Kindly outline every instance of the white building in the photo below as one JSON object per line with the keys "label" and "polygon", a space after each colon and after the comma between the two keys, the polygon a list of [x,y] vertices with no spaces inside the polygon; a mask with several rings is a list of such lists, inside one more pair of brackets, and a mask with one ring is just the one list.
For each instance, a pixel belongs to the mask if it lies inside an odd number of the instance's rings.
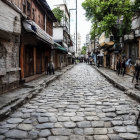
{"label": "white building", "polygon": [[69,49],[70,51],[72,50],[68,48],[72,46],[72,43],[69,31],[70,21],[69,23],[70,19],[70,16],[69,11],[67,5],[65,1],[61,1],[60,4],[54,6],[57,8],[57,7],[64,11],[64,16],[61,21],[60,23],[54,23],[53,30],[53,37],[55,42],[59,44],[58,45],[59,51],[55,52],[56,53],[52,55],[56,58],[53,58],[53,59],[55,63],[55,67],[57,68],[58,67],[62,67],[62,65],[64,66],[68,65],[70,60],[69,61],[70,56],[70,52],[68,53]]}

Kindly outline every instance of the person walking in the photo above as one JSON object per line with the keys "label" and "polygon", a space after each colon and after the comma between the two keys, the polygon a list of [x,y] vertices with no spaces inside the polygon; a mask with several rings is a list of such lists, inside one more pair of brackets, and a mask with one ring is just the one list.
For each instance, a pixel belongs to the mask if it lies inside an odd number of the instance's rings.
{"label": "person walking", "polygon": [[119,76],[121,69],[121,60],[120,58],[117,62],[116,67],[117,73]]}
{"label": "person walking", "polygon": [[126,69],[126,58],[124,56],[122,63],[122,76],[124,76]]}
{"label": "person walking", "polygon": [[49,73],[51,76],[51,73],[55,74],[54,69],[54,65],[51,59],[50,62],[48,64],[48,70],[47,75]]}
{"label": "person walking", "polygon": [[138,85],[139,77],[140,73],[139,75],[140,71],[140,59],[139,57],[136,61],[135,67],[135,71],[136,81],[136,85]]}

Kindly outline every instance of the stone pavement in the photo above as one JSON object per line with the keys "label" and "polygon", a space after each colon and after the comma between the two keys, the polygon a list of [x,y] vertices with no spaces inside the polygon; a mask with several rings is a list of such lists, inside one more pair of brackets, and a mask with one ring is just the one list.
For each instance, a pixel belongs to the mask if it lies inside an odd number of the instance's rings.
{"label": "stone pavement", "polygon": [[68,65],[70,66],[65,67],[61,70],[55,71],[55,75],[45,75],[37,79],[30,82],[26,83],[20,88],[14,90],[0,95],[0,119],[5,118],[7,116],[14,110],[19,106],[23,104],[26,101],[32,98],[38,94],[43,88],[48,86],[48,84],[52,82],[56,79],[60,77],[65,72],[73,67],[73,65]]}
{"label": "stone pavement", "polygon": [[122,91],[116,88],[94,69],[88,65],[82,63],[75,66],[64,74],[58,79],[53,82],[47,87],[38,93],[36,97],[32,99],[27,103],[18,109],[6,119],[0,122],[0,140],[13,140],[17,139],[24,140],[33,140],[31,139],[40,140],[140,140],[140,135],[139,130],[136,124],[139,112],[140,104],[128,96]]}
{"label": "stone pavement", "polygon": [[135,88],[135,81],[136,83],[135,79],[133,84],[132,82],[132,76],[126,75],[124,75],[124,77],[121,75],[118,76],[115,71],[105,68],[101,67],[99,68],[93,65],[91,66],[93,67],[105,77],[115,86],[121,90],[126,92],[125,93],[134,98],[140,102],[140,90]]}

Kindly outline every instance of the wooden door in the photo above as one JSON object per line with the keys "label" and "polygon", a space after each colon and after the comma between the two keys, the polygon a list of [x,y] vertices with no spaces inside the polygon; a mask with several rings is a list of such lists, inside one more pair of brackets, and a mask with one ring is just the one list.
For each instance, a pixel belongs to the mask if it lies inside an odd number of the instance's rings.
{"label": "wooden door", "polygon": [[36,55],[36,72],[37,74],[41,74],[42,72],[42,52],[40,48],[37,48]]}
{"label": "wooden door", "polygon": [[24,67],[25,77],[28,77],[34,75],[34,62],[33,51],[33,47],[29,46],[25,46],[25,50],[24,53],[25,51],[24,56]]}

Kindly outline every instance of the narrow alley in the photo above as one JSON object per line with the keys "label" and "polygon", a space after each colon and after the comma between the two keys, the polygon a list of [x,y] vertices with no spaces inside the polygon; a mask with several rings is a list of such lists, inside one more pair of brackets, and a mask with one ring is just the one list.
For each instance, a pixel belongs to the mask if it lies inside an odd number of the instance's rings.
{"label": "narrow alley", "polygon": [[138,108],[140,108],[140,104],[126,95],[121,91],[114,87],[102,76],[93,68],[86,64],[81,63],[76,65],[70,70],[65,73],[57,80],[52,83],[39,94],[34,98],[15,111],[9,118],[1,122],[0,123],[0,140],[4,139],[8,140],[17,139],[27,139],[50,140],[127,140],[135,140],[140,139],[139,133],[136,124],[138,113]]}

